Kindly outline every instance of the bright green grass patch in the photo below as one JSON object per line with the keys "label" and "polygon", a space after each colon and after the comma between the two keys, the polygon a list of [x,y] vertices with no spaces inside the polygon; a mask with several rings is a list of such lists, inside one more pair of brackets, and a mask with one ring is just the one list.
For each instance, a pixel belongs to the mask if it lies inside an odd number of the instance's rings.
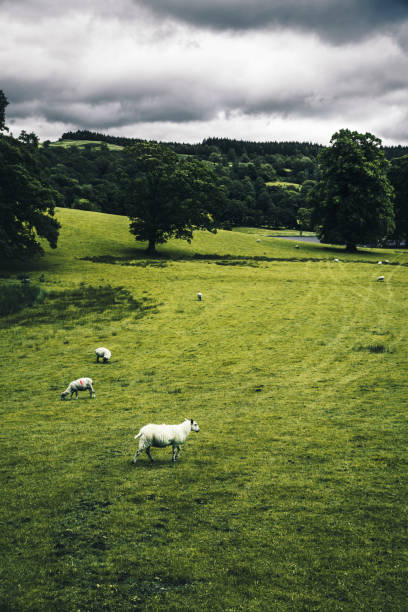
{"label": "bright green grass patch", "polygon": [[66,148],[73,147],[84,148],[87,146],[97,147],[106,146],[111,150],[122,150],[123,146],[107,143],[103,141],[83,140],[70,140],[66,139],[68,140],[63,140],[50,143],[49,147],[59,147]]}
{"label": "bright green grass patch", "polygon": [[[285,236],[291,236],[295,239],[300,236],[299,230],[289,229],[279,229],[259,228],[235,227],[234,230],[236,232],[240,232],[248,234],[255,234],[258,236],[276,237]],[[302,236],[316,236],[315,232],[302,231]]]}
{"label": "bright green grass patch", "polygon": [[[176,240],[160,247],[158,256],[149,261],[144,245],[133,241],[126,218],[61,208],[56,213],[62,224],[60,246],[24,271],[35,286],[41,275],[45,302],[0,319],[2,420],[0,608],[7,610],[342,610],[405,610],[407,598],[407,359],[406,305],[408,297],[408,254],[402,251],[359,250],[355,255],[323,245],[303,244],[295,251],[293,242],[238,232],[198,233],[190,245]],[[171,463],[171,449],[153,449],[154,465],[143,454],[135,466],[130,463],[138,445],[133,436],[146,422],[177,423],[185,417],[197,419],[202,431],[190,435],[175,466]],[[81,376],[93,377],[97,397],[61,402],[60,395],[70,381]],[[102,345],[112,349],[112,362],[96,364],[93,350]],[[11,284],[22,270],[6,270]],[[375,282],[381,272],[386,282]]]}
{"label": "bright green grass patch", "polygon": [[297,183],[275,180],[277,181],[271,181],[265,182],[266,186],[274,187],[274,186],[286,188],[299,190],[301,189],[301,185]]}

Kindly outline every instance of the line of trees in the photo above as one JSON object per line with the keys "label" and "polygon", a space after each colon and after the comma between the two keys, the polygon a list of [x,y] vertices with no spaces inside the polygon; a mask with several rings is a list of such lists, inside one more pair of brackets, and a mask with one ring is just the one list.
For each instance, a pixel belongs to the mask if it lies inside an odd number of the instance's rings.
{"label": "line of trees", "polygon": [[[126,215],[130,218],[130,230],[138,240],[147,240],[149,252],[171,237],[191,240],[194,229],[215,230],[239,225],[306,230],[315,228],[322,241],[339,244],[353,250],[361,243],[378,244],[387,239],[405,243],[408,237],[408,154],[394,159],[374,135],[341,130],[334,135],[329,148],[309,143],[283,142],[256,143],[213,138],[196,145],[149,142],[138,139],[117,138],[87,131],[70,132],[63,135],[70,140],[87,140],[87,145],[65,147],[46,142],[40,147],[36,135],[22,132],[17,140],[6,134],[5,109],[8,102],[0,90],[0,253],[8,257],[40,252],[39,236],[46,238],[52,247],[56,246],[59,226],[54,217],[55,205]],[[120,145],[111,151],[110,144]],[[400,153],[404,148],[394,147]]]}

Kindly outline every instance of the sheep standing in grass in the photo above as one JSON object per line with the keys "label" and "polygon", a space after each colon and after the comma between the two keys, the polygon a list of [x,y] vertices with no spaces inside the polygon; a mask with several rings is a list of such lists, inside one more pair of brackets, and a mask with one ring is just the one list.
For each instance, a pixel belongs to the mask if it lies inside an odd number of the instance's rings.
{"label": "sheep standing in grass", "polygon": [[110,360],[111,356],[111,353],[109,349],[102,347],[95,349],[96,358],[96,362],[99,362],[99,358],[103,358],[103,363],[105,363]]}
{"label": "sheep standing in grass", "polygon": [[197,432],[201,431],[198,425],[193,419],[186,419],[181,423],[176,425],[156,424],[149,424],[141,428],[135,439],[140,438],[139,443],[139,448],[135,456],[131,463],[136,463],[138,457],[144,449],[152,462],[154,462],[150,452],[150,447],[165,447],[171,445],[173,450],[172,461],[175,462],[180,451],[180,445],[184,443],[191,431]]}
{"label": "sheep standing in grass", "polygon": [[72,395],[75,394],[75,399],[78,399],[78,391],[84,391],[89,390],[90,396],[91,399],[95,397],[95,393],[93,387],[93,382],[91,378],[84,377],[86,378],[81,378],[71,382],[65,391],[61,393],[61,399],[65,399],[69,393],[72,400]]}

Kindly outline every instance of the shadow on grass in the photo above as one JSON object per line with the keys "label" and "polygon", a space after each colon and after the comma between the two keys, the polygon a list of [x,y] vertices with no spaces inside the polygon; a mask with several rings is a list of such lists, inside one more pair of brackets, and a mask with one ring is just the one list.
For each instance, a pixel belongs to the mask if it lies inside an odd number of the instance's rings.
{"label": "shadow on grass", "polygon": [[[108,285],[99,287],[87,286],[81,286],[72,290],[44,292],[45,296],[41,304],[33,304],[30,308],[22,310],[4,320],[0,325],[7,325],[11,322],[29,325],[36,323],[54,323],[58,319],[63,327],[68,326],[77,321],[92,314],[96,314],[102,320],[119,320],[130,315],[137,319],[142,317],[149,313],[157,312],[157,305],[148,297],[144,296],[140,299],[135,299],[131,293],[122,286],[116,287]],[[23,309],[25,304],[21,304]]]}
{"label": "shadow on grass", "polygon": [[[106,255],[87,257],[81,258],[81,260],[90,261],[94,263],[100,263],[125,266],[148,267],[165,267],[172,262],[193,262],[200,261],[222,265],[244,265],[255,266],[259,263],[266,262],[329,262],[333,261],[333,256],[321,257],[308,256],[278,257],[260,255],[202,254],[199,253],[187,254],[183,252],[161,253],[157,253],[153,256],[149,256],[145,251],[141,252],[136,252],[130,257]],[[378,260],[352,259],[349,258],[341,260],[343,264],[347,263],[363,263],[367,264],[378,265]],[[343,256],[347,253],[341,248],[322,247],[320,250],[332,255],[341,253]],[[408,263],[392,262],[383,262],[383,265],[396,266],[408,266]],[[375,255],[377,258],[379,254],[368,251],[364,251],[361,255]]]}

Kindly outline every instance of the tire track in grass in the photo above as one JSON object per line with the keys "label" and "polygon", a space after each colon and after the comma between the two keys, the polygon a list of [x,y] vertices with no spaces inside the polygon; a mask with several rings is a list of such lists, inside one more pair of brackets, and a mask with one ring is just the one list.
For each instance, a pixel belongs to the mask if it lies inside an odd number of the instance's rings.
{"label": "tire track in grass", "polygon": [[[358,329],[362,321],[367,320],[366,313],[370,309],[375,319],[366,325],[366,327],[384,327],[384,311],[381,305],[382,301],[372,299],[378,295],[377,286],[368,282],[364,285],[365,291],[359,290],[348,281],[348,275],[342,274],[341,278],[334,272],[333,268],[319,264],[318,268],[314,266],[313,272],[319,271],[319,276],[327,281],[327,272],[331,271],[329,278],[336,286],[340,282],[349,290],[347,294],[343,292],[343,298],[340,303],[338,309],[344,313],[343,325],[338,329],[328,345],[327,341],[322,348],[305,357],[302,363],[302,370],[293,374],[296,381],[292,381],[295,387],[303,380],[303,372],[307,371],[309,380],[324,382],[335,381],[335,385],[330,387],[318,385],[320,399],[326,398],[334,393],[339,386],[349,385],[366,376],[365,370],[356,369],[351,373],[349,360],[341,359],[341,355],[344,354],[344,344],[348,342],[353,329]],[[321,311],[324,307],[324,299],[322,294],[310,291],[308,299],[315,299],[316,306],[315,312]],[[358,308],[354,307],[352,319],[348,317],[347,313],[353,306],[349,300],[350,290],[358,300]],[[395,292],[391,283],[386,288],[387,294],[386,303],[391,304],[395,298]],[[378,308],[373,312],[372,304],[379,304]],[[391,279],[396,274],[394,270]],[[326,359],[331,355],[331,360]],[[330,376],[332,372],[336,374]],[[342,269],[338,266],[338,270]]]}

